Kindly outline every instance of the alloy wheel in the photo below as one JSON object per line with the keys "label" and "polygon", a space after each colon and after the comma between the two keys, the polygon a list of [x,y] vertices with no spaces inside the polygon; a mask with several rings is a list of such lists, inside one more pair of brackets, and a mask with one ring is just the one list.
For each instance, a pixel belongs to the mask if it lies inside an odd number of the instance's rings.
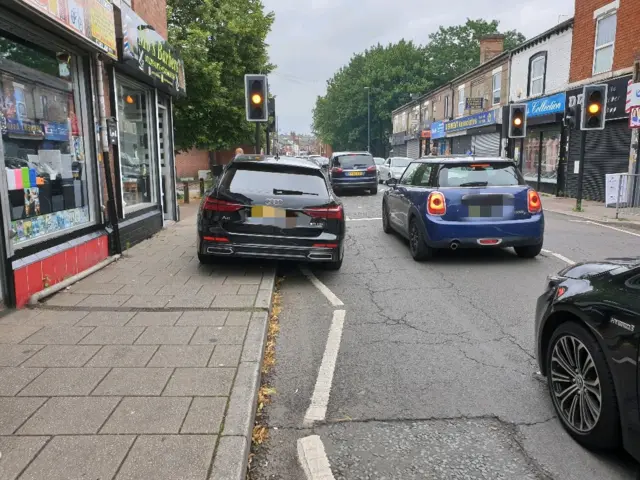
{"label": "alloy wheel", "polygon": [[566,424],[579,433],[585,434],[593,430],[599,420],[602,409],[602,393],[599,376],[593,359],[587,347],[577,338],[568,334],[559,338],[553,348],[550,364],[550,371],[553,401]]}
{"label": "alloy wheel", "polygon": [[410,245],[411,251],[415,253],[416,252],[418,251],[419,243],[420,240],[418,230],[415,224],[413,223],[412,222],[410,229]]}

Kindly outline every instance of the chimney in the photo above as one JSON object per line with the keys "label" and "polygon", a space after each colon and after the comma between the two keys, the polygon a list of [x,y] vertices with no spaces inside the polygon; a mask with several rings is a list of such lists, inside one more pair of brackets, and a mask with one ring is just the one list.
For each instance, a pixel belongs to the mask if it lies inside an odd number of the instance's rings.
{"label": "chimney", "polygon": [[504,52],[504,40],[505,36],[501,34],[493,34],[484,37],[480,39],[480,64],[483,64]]}

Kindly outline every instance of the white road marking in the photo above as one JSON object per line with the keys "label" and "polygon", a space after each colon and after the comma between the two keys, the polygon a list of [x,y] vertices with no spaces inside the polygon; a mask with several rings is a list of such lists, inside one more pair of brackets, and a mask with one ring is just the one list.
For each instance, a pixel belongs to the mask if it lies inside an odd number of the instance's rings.
{"label": "white road marking", "polygon": [[305,473],[307,480],[334,480],[335,478],[332,473],[330,466],[321,438],[317,435],[313,435],[304,438],[298,439],[297,444],[298,459]]}
{"label": "white road marking", "polygon": [[348,218],[347,216],[346,221],[378,221],[382,220],[382,217],[368,218]]}
{"label": "white road marking", "polygon": [[630,235],[638,237],[640,237],[640,234],[631,232],[620,228],[600,223],[592,221],[588,221],[584,222],[587,223],[599,226],[613,230]]}
{"label": "white road marking", "polygon": [[344,305],[342,301],[325,285],[307,268],[302,266],[300,268],[301,271],[311,282],[329,301],[334,307]]}
{"label": "white road marking", "polygon": [[553,256],[570,265],[574,265],[577,263],[570,259],[558,253],[553,252],[549,250],[543,249],[542,248],[542,252],[549,254]]}
{"label": "white road marking", "polygon": [[337,358],[340,346],[345,317],[346,313],[345,310],[335,310],[334,313],[326,345],[310,404],[303,421],[304,427],[311,427],[317,421],[324,421],[325,419]]}

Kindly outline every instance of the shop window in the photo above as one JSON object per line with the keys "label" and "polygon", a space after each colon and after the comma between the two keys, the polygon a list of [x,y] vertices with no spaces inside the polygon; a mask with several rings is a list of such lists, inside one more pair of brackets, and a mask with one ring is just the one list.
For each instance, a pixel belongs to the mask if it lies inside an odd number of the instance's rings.
{"label": "shop window", "polygon": [[93,190],[91,165],[87,158],[83,136],[80,85],[80,70],[74,57],[63,52],[55,53],[37,48],[0,34],[0,126],[4,156],[3,160],[7,179],[8,201],[13,247],[19,248],[88,224],[93,219],[90,209],[94,199],[88,196]]}
{"label": "shop window", "polygon": [[613,66],[614,48],[616,32],[617,17],[617,13],[613,13],[599,18],[597,20],[594,58],[593,73],[595,75],[602,73],[611,71]]}
{"label": "shop window", "polygon": [[119,141],[121,184],[125,213],[157,204],[158,200],[157,191],[158,166],[154,159],[154,146],[151,109],[152,94],[150,90],[124,79],[118,78],[118,105]]}
{"label": "shop window", "polygon": [[540,132],[532,129],[528,133],[524,143],[523,174],[526,181],[533,182],[537,182],[538,176],[538,167],[540,156],[540,150],[542,150],[541,182],[546,183],[557,183],[557,170],[560,153],[560,146],[561,134],[560,130],[554,131],[555,130],[544,131],[542,137],[542,144],[540,141]]}
{"label": "shop window", "polygon": [[529,61],[529,73],[528,96],[539,96],[543,94],[545,89],[546,66],[547,60],[547,51],[543,52],[540,52],[532,56]]}

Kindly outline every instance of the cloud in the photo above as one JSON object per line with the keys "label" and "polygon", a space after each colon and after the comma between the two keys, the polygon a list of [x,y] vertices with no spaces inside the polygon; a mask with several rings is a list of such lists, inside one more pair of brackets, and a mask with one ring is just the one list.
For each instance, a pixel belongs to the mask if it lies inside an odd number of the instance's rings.
{"label": "cloud", "polygon": [[517,29],[529,38],[541,33],[573,14],[574,0],[431,0],[405,0],[397,2],[386,0],[302,0],[295,2],[288,0],[263,0],[267,11],[274,11],[277,19],[268,38],[270,59],[278,67],[270,76],[270,90],[277,98],[279,131],[306,133],[310,131],[313,107],[318,96],[325,93],[326,83],[340,67],[348,63],[352,55],[378,43],[396,42],[403,38],[421,44],[427,43],[429,34],[437,30],[440,25],[449,26],[464,23],[467,18],[499,19],[501,30]]}

